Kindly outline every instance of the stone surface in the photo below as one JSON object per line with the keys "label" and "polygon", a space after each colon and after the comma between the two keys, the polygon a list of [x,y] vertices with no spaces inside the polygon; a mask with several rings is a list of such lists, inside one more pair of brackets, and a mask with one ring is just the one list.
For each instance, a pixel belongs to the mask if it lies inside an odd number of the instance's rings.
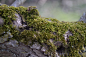
{"label": "stone surface", "polygon": [[4,22],[2,18],[0,16],[0,26],[4,24]]}
{"label": "stone surface", "polygon": [[13,24],[14,28],[16,25],[16,29],[19,30],[19,27],[22,26],[22,21],[20,15],[16,13],[15,16],[16,16],[16,20],[14,21],[13,22],[14,26]]}
{"label": "stone surface", "polygon": [[36,49],[40,49],[41,47],[41,45],[36,42],[34,42],[36,43],[32,45],[31,48]]}
{"label": "stone surface", "polygon": [[15,40],[9,40],[11,41],[0,44],[0,56],[3,57],[47,57],[40,49],[41,46],[37,43],[33,44],[31,47],[23,44],[24,43],[17,44],[19,43]]}
{"label": "stone surface", "polygon": [[73,33],[72,35],[71,31],[68,30],[65,34],[63,34],[65,40],[68,44],[69,38],[68,40],[69,36],[73,36]]}
{"label": "stone surface", "polygon": [[7,41],[8,39],[13,37],[13,34],[12,36],[10,32],[5,32],[1,34],[3,34],[2,38],[1,36],[0,39],[0,43],[3,43]]}
{"label": "stone surface", "polygon": [[86,12],[80,17],[79,21],[84,21],[82,22],[86,23]]}

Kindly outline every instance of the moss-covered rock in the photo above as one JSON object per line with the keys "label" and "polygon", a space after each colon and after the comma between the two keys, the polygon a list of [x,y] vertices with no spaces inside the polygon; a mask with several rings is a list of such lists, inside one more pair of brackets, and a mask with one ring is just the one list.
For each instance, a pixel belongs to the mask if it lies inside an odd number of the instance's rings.
{"label": "moss-covered rock", "polygon": [[[25,7],[19,6],[21,7],[16,7],[4,5],[3,5],[1,6],[0,7],[0,17],[2,17],[4,21],[4,24],[0,26],[0,38],[1,38],[5,35],[1,35],[5,32],[8,32],[10,29],[10,32],[13,37],[10,39],[14,39],[20,42],[22,42],[26,44],[31,41],[30,45],[31,43],[31,45],[36,42],[37,42],[41,45],[45,44],[47,45],[49,49],[45,52],[47,53],[50,52],[53,57],[55,53],[55,51],[59,48],[56,46],[51,42],[50,43],[50,39],[54,39],[53,43],[54,42],[61,41],[63,44],[63,46],[67,45],[68,47],[67,46],[68,50],[68,57],[80,57],[81,55],[79,53],[80,49],[81,51],[84,44],[86,47],[86,23],[80,22],[61,22],[56,19],[50,18],[45,18],[40,16],[37,9],[35,8],[37,7],[31,7],[33,6],[29,7],[30,8],[32,9],[29,10],[27,6],[27,8]],[[25,29],[24,27],[22,31],[20,31],[16,30],[14,26],[13,28],[13,24],[12,26],[14,20],[16,20],[15,17],[16,19],[15,13],[21,14],[19,15],[21,16],[23,21],[22,21],[23,23],[22,22],[22,26],[24,22],[27,26]],[[68,37],[69,41],[68,44],[66,44],[63,34],[65,34],[68,30],[74,35],[70,36],[69,35],[69,39]],[[20,29],[22,28],[21,26]],[[9,38],[8,39],[9,41]]]}

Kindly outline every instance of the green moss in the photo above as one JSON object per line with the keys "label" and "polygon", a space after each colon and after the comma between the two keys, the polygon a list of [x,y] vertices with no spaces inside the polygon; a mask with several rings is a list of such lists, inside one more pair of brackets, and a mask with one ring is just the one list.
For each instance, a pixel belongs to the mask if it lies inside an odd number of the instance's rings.
{"label": "green moss", "polygon": [[[36,40],[39,44],[43,45],[41,44],[47,44],[49,46],[49,50],[48,50],[51,54],[52,52],[52,57],[54,53],[55,55],[56,46],[48,40],[52,38],[56,40],[54,41],[62,41],[64,44],[65,46],[65,41],[63,35],[64,33],[65,35],[66,31],[70,30],[73,34],[73,36],[70,36],[69,39],[70,42],[68,46],[70,48],[67,50],[71,51],[69,53],[69,57],[74,57],[72,56],[77,57],[79,57],[80,56],[78,52],[80,51],[78,50],[81,50],[83,45],[86,45],[86,23],[80,22],[61,22],[55,19],[51,18],[44,18],[39,16],[38,10],[34,7],[31,6],[32,10],[31,8],[31,11],[28,12],[26,7],[20,6],[21,7],[16,7],[10,6],[8,7],[7,5],[4,5],[0,6],[0,15],[4,20],[4,25],[2,26],[0,26],[0,34],[4,32],[4,31],[6,32],[10,30],[11,34],[13,35],[12,39],[15,39],[22,42],[26,44],[30,41],[32,42],[32,45]],[[30,26],[28,27],[32,29],[30,30],[25,30],[21,32],[20,32],[16,30],[15,31],[15,27],[12,27],[12,21],[15,20],[15,13],[20,13],[20,14],[23,18],[24,23],[26,21],[28,26]],[[54,35],[53,32],[57,33]],[[1,38],[3,36],[1,35],[0,35]],[[48,53],[47,50],[46,52]]]}

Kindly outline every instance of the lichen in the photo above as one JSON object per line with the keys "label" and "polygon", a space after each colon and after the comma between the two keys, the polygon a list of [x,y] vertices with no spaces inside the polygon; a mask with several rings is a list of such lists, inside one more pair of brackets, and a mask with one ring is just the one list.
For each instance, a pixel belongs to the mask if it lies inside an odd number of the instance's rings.
{"label": "lichen", "polygon": [[[27,10],[28,6],[27,8],[22,6],[18,7],[9,6],[5,5],[1,5],[3,6],[0,6],[0,15],[4,20],[4,25],[0,26],[0,38],[1,37],[4,35],[1,35],[2,32],[6,32],[10,30],[10,31],[13,36],[11,39],[17,39],[15,40],[20,41],[26,44],[28,44],[29,41],[31,41],[33,45],[34,42],[37,42],[42,45],[42,44],[46,44],[50,47],[48,47],[49,49],[48,51],[52,53],[53,55],[57,48],[57,47],[48,40],[51,39],[56,39],[53,41],[62,41],[65,47],[65,44],[66,46],[65,41],[63,35],[63,33],[64,35],[66,31],[69,30],[73,33],[73,34],[74,35],[69,37],[69,43],[68,45],[69,55],[67,56],[72,57],[80,57],[80,54],[78,53],[81,49],[82,50],[83,45],[85,45],[86,47],[86,23],[80,22],[61,22],[56,19],[50,18],[45,18],[40,16],[37,9],[32,9],[29,13]],[[28,29],[30,30],[26,30],[26,28],[24,31],[20,32],[19,31],[15,29],[16,28],[12,26],[12,21],[15,20],[15,13],[19,13],[23,18],[25,21],[23,22],[27,22],[27,24],[29,28]],[[57,33],[54,35],[53,32]],[[29,29],[30,28],[32,29]]]}

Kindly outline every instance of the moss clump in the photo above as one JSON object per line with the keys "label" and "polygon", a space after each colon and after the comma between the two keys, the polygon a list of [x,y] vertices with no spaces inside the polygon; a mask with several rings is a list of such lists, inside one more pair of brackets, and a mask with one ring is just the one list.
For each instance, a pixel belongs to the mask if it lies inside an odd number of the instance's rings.
{"label": "moss clump", "polygon": [[[68,46],[69,53],[69,57],[74,57],[72,56],[77,57],[79,57],[80,56],[78,52],[81,50],[83,45],[86,45],[86,23],[80,22],[61,22],[55,19],[50,18],[46,18],[40,17],[38,12],[37,9],[33,8],[35,7],[30,7],[35,9],[31,9],[29,12],[27,11],[28,7],[27,8],[25,7],[21,7],[23,6],[17,7],[10,6],[8,7],[7,5],[4,5],[0,6],[0,15],[4,20],[4,25],[0,26],[0,34],[3,32],[6,32],[10,30],[11,34],[13,35],[12,39],[17,39],[15,40],[20,41],[26,44],[27,44],[29,40],[30,42],[31,40],[32,44],[36,41],[42,45],[43,44],[47,44],[49,46],[49,50],[48,51],[52,53],[53,55],[56,49],[57,49],[55,45],[51,43],[50,43],[49,39],[54,38],[52,39],[56,39],[53,41],[62,41],[64,44],[65,46],[65,41],[63,35],[63,33],[64,35],[67,30],[70,30],[73,34],[74,35],[69,37],[69,42],[70,42]],[[25,30],[21,32],[20,32],[13,27],[12,26],[12,21],[15,20],[15,13],[19,13],[23,18],[24,22],[26,22],[29,28],[28,29],[30,30]],[[0,35],[0,37],[4,36],[2,35]],[[55,32],[55,34],[52,33]]]}

